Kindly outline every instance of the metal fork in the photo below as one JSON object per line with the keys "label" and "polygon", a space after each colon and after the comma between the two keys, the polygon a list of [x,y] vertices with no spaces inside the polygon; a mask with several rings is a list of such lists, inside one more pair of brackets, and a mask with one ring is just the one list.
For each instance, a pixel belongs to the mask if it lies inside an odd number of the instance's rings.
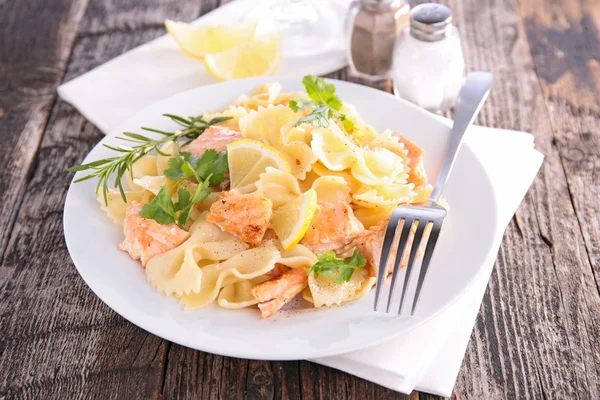
{"label": "metal fork", "polygon": [[398,244],[398,250],[395,258],[387,304],[386,313],[390,313],[400,267],[407,245],[412,228],[416,224],[416,229],[410,252],[397,314],[401,314],[414,265],[427,226],[431,224],[431,229],[428,237],[419,275],[412,307],[411,316],[415,313],[431,259],[446,215],[446,210],[437,203],[452,167],[466,131],[473,121],[486,99],[493,81],[493,75],[488,72],[473,72],[468,74],[461,90],[450,139],[443,165],[433,190],[428,200],[424,203],[398,206],[393,212],[387,227],[381,253],[378,274],[374,306],[374,310],[377,311],[385,277],[387,273],[387,265],[398,226],[402,222],[402,227]]}

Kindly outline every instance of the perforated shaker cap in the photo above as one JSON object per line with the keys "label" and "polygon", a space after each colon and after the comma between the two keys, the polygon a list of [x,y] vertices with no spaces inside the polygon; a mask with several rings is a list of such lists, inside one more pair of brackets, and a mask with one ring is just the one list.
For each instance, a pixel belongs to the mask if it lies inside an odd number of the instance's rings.
{"label": "perforated shaker cap", "polygon": [[450,34],[450,29],[452,25],[452,13],[451,9],[444,5],[433,3],[424,3],[413,8],[410,13],[410,32],[412,36],[420,40],[431,42],[442,40]]}

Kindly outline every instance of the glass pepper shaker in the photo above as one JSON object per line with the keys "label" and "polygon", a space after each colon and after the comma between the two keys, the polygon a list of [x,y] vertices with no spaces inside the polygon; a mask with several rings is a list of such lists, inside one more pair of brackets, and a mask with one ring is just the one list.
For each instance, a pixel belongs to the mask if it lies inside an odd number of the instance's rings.
{"label": "glass pepper shaker", "polygon": [[440,113],[452,107],[456,104],[465,73],[465,65],[458,30],[452,24],[452,11],[448,7],[438,4],[426,3],[414,7],[410,13],[410,27],[405,27],[398,39],[394,53],[393,77],[395,94],[432,112]]}
{"label": "glass pepper shaker", "polygon": [[408,25],[408,14],[411,7],[403,0],[356,0],[350,6],[346,22],[347,47],[349,64],[353,74],[371,81],[387,79],[391,70],[393,58],[393,51],[397,36],[401,29]]}

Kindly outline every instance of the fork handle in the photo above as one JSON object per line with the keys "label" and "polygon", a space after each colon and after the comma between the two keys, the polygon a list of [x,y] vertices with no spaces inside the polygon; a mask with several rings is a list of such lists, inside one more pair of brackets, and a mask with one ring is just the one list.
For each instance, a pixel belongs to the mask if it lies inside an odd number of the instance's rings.
{"label": "fork handle", "polygon": [[454,119],[449,145],[445,156],[443,165],[429,200],[434,201],[438,201],[453,165],[467,128],[471,125],[486,99],[492,86],[493,78],[493,73],[477,71],[468,74],[461,89],[459,97],[459,102],[456,109]]}

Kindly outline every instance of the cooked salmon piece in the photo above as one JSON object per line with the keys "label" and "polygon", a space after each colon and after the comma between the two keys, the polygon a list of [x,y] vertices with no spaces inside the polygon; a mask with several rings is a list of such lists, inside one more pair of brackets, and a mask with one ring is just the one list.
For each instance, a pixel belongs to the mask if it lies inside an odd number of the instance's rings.
{"label": "cooked salmon piece", "polygon": [[145,267],[149,260],[156,255],[161,254],[178,246],[188,239],[190,234],[174,224],[162,225],[153,220],[144,218],[139,215],[142,208],[141,204],[133,201],[126,211],[126,216],[124,220],[124,230],[125,240],[118,246],[122,251],[127,251],[132,259],[137,260],[141,260],[142,266]]}
{"label": "cooked salmon piece", "polygon": [[254,286],[251,290],[252,295],[259,301],[258,306],[261,312],[261,318],[269,318],[291,300],[306,287],[308,282],[307,268],[296,268],[287,270],[279,276]]}
{"label": "cooked salmon piece", "polygon": [[227,144],[231,142],[242,138],[242,134],[240,132],[223,127],[215,126],[211,126],[204,131],[201,136],[191,142],[182,149],[196,156],[200,156],[205,151],[209,149],[213,149],[220,152],[227,150]]}
{"label": "cooked salmon piece", "polygon": [[270,272],[269,270],[269,275],[274,278],[274,277],[278,277],[282,275],[286,271],[290,270],[290,267],[280,263],[275,263],[274,267]]}
{"label": "cooked salmon piece", "polygon": [[[380,221],[377,225],[372,226],[371,228],[360,233],[338,256],[346,257],[351,256],[355,248],[358,249],[359,253],[366,259],[366,268],[370,276],[376,277],[377,276],[383,242],[387,226],[389,219]],[[397,243],[398,237],[393,244],[388,261],[387,273],[392,273],[393,269],[393,261],[397,254],[398,248]],[[407,240],[406,250],[411,248],[414,238],[414,234],[416,230],[416,225],[413,226]],[[400,266],[403,268],[407,266],[410,252],[405,250]],[[421,256],[421,248],[417,254]],[[399,229],[398,235],[401,233]]]}
{"label": "cooked salmon piece", "polygon": [[423,161],[424,152],[420,147],[397,131],[393,131],[391,135],[398,139],[400,143],[403,143],[408,153],[409,160],[408,164],[410,168],[408,180],[409,183],[414,183],[416,188],[427,184],[427,177],[424,166]]}
{"label": "cooked salmon piece", "polygon": [[358,234],[364,231],[364,227],[360,221],[355,217],[353,211],[349,205],[341,201],[327,202],[318,205],[310,225],[301,243],[314,252],[325,252],[341,248],[352,241]]}
{"label": "cooked salmon piece", "polygon": [[231,233],[236,236],[242,241],[252,245],[258,245],[262,241],[269,226],[273,211],[273,204],[270,199],[257,193],[241,194],[230,192],[222,192],[217,199],[212,205],[207,216],[207,221],[218,226],[224,231]]}

